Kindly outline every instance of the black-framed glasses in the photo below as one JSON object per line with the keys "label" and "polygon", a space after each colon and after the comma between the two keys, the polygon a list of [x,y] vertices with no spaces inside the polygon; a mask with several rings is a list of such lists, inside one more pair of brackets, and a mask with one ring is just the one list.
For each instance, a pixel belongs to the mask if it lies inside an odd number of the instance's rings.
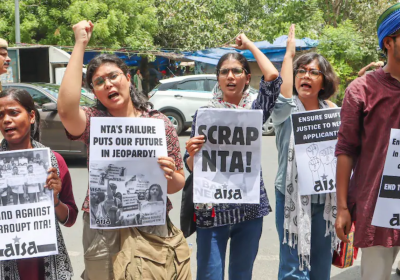
{"label": "black-framed glasses", "polygon": [[305,77],[308,72],[308,74],[309,78],[314,80],[318,78],[322,73],[322,75],[324,74],[320,71],[315,69],[308,70],[304,69],[299,68],[301,69],[296,69],[295,72],[297,78],[301,78],[300,79]]}
{"label": "black-framed glasses", "polygon": [[115,72],[110,72],[109,74],[102,76],[96,78],[91,84],[94,89],[101,89],[105,84],[107,78],[112,84],[114,84],[118,83],[121,79],[121,74],[125,74],[121,72],[113,71]]}
{"label": "black-framed glasses", "polygon": [[240,77],[244,72],[247,73],[246,69],[240,67],[236,67],[234,68],[222,68],[218,70],[218,75],[221,76],[228,76],[230,71],[232,71],[232,74],[236,77]]}

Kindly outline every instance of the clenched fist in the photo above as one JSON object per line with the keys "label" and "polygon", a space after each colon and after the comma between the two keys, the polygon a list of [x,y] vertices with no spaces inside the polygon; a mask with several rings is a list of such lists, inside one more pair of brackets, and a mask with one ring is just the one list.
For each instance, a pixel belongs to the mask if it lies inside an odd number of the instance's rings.
{"label": "clenched fist", "polygon": [[93,30],[94,24],[90,21],[83,20],[73,26],[73,30],[75,35],[75,42],[78,43],[83,43],[86,47],[90,40]]}

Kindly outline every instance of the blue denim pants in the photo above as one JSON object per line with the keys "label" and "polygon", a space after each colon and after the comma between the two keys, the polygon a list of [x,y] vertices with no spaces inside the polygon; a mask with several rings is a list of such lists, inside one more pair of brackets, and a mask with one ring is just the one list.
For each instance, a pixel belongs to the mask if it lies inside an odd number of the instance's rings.
{"label": "blue denim pants", "polygon": [[251,280],[252,276],[253,264],[258,251],[260,237],[262,232],[263,218],[259,218],[252,220],[243,222],[236,224],[210,228],[197,228],[197,280],[224,280],[225,257],[228,239],[231,238],[230,245],[229,268],[229,280]]}
{"label": "blue denim pants", "polygon": [[279,267],[278,280],[292,280],[296,279],[307,280],[329,280],[330,276],[332,260],[331,239],[330,235],[325,238],[326,226],[326,222],[323,217],[324,209],[324,204],[312,204],[311,209],[312,214],[311,223],[311,272],[305,266],[303,271],[300,271],[299,266],[299,260],[297,248],[292,248],[287,245],[289,244],[283,244],[284,231],[283,227],[284,221],[284,214],[285,196],[280,191],[276,190],[276,225],[280,243],[280,252]]}

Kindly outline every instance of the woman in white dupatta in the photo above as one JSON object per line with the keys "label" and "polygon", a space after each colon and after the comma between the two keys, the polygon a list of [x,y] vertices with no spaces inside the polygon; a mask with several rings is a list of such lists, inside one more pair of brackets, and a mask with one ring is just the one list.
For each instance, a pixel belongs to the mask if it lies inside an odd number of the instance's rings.
{"label": "woman in white dupatta", "polygon": [[[291,121],[292,112],[310,111],[337,106],[328,100],[336,91],[338,83],[337,77],[328,61],[322,56],[316,53],[308,53],[299,57],[293,62],[296,50],[295,41],[295,28],[292,24],[289,33],[286,53],[283,63],[281,73],[283,81],[280,94],[273,110],[272,117],[275,126],[279,165],[275,183],[276,191],[276,222],[280,243],[280,261],[278,279],[299,279],[326,280],[330,279],[330,270],[332,259],[332,249],[336,243],[334,224],[336,213],[336,194],[303,196],[299,195],[297,181],[297,167],[295,158],[294,143]],[[332,160],[334,160],[334,151],[332,150]]]}

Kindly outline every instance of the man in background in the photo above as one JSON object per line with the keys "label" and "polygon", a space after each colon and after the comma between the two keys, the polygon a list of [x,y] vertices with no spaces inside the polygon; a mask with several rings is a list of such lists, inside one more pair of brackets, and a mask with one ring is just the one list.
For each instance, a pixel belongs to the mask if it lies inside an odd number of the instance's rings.
{"label": "man in background", "polygon": [[[10,64],[11,59],[10,58],[8,55],[8,45],[7,41],[1,38],[0,39],[0,75],[7,73],[7,70]],[[0,84],[0,93],[2,90],[1,81]],[[1,134],[0,137],[2,138]]]}
{"label": "man in background", "polygon": [[337,186],[337,216],[335,225],[337,236],[344,242],[349,242],[347,235],[351,228],[352,221],[356,221],[356,229],[354,235],[354,246],[362,249],[361,264],[361,280],[386,280],[391,278],[392,266],[400,249],[400,230],[389,227],[371,225],[380,188],[390,136],[391,129],[400,129],[400,75],[400,3],[397,3],[382,13],[377,22],[379,44],[387,58],[387,64],[373,72],[356,79],[347,87],[341,111],[341,121],[336,148],[337,164],[336,182]]}

